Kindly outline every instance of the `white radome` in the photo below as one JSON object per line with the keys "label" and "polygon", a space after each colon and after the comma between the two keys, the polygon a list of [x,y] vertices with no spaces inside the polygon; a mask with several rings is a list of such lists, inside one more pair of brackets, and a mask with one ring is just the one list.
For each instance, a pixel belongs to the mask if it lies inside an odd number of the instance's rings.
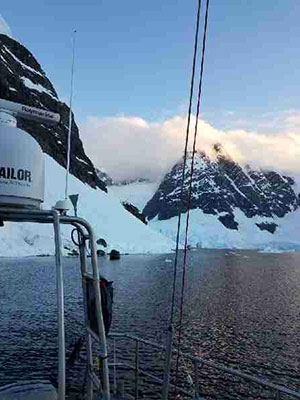
{"label": "white radome", "polygon": [[0,131],[0,204],[8,206],[29,207],[39,208],[44,199],[44,156],[40,147],[36,140],[23,130],[4,124],[0,124]]}

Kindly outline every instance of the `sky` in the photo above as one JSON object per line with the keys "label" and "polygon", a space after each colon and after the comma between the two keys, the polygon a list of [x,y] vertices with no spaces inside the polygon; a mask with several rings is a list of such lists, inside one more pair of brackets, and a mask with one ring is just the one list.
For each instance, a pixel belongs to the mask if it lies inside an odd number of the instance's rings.
{"label": "sky", "polygon": [[[11,0],[1,4],[0,12],[9,25],[14,36],[33,52],[64,101],[68,101],[70,87],[71,43],[72,29],[77,28],[74,92],[74,109],[88,153],[96,164],[107,168],[107,153],[116,149],[122,142],[122,159],[140,158],[138,165],[142,165],[144,156],[140,151],[144,144],[155,153],[154,159],[161,160],[165,166],[180,153],[179,149],[183,148],[184,124],[188,101],[196,10],[196,0],[127,0],[87,0],[83,1],[59,0],[30,0],[26,2]],[[256,153],[261,149],[261,137],[284,138],[284,155],[275,158],[272,140],[269,149],[276,165],[277,158],[286,159],[286,169],[291,167],[288,157],[297,143],[300,127],[299,86],[300,78],[299,25],[300,0],[210,0],[210,7],[201,117],[205,123],[202,127],[210,127],[203,136],[215,131],[217,137],[222,136],[233,152],[229,131],[246,132],[244,141],[233,155],[237,158],[245,158],[249,144],[248,136],[257,138]],[[127,166],[125,161],[113,167],[109,166],[113,173]],[[162,150],[177,148],[169,157]],[[172,123],[181,119],[174,134]],[[103,146],[108,134],[111,147]],[[144,170],[151,169],[151,159],[144,166]],[[133,125],[135,129],[128,129],[128,121]],[[158,144],[152,145],[159,138],[163,139]],[[172,126],[167,133],[165,126]],[[137,168],[132,162],[132,171]],[[255,161],[261,157],[251,157]]]}

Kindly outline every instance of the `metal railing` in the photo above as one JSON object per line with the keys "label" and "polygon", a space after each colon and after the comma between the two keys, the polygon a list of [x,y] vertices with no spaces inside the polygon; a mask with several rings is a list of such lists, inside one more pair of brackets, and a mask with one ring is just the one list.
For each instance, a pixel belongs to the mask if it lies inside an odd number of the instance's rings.
{"label": "metal railing", "polygon": [[[188,390],[182,387],[177,387],[176,392],[193,399],[194,395],[199,393],[199,368],[204,366],[209,367],[217,371],[239,378],[252,384],[261,386],[272,392],[275,400],[281,399],[283,394],[291,397],[300,399],[300,392],[284,386],[275,384],[265,379],[254,376],[236,369],[231,368],[211,361],[206,360],[200,357],[196,357],[188,355],[184,355],[184,359],[193,364],[194,372],[193,370],[194,379],[192,382],[193,390]],[[113,332],[109,334],[108,339],[113,339],[114,343],[114,350],[116,339],[126,339],[135,343],[134,358],[134,363],[124,362],[116,362],[115,354],[113,362],[109,362],[110,369],[113,368],[114,372],[114,388],[116,392],[116,371],[119,369],[130,371],[134,371],[134,380],[133,385],[134,399],[138,400],[139,396],[139,380],[140,376],[144,376],[153,380],[153,382],[163,385],[164,380],[157,376],[141,368],[140,363],[141,356],[140,351],[140,344],[144,344],[165,353],[165,347],[149,340],[145,339],[130,334]],[[171,380],[170,387],[171,388],[175,389],[175,385]],[[173,354],[177,353],[177,349],[173,349]]]}
{"label": "metal railing", "polygon": [[[85,290],[87,279],[91,281],[94,287],[97,325],[99,336],[95,335],[93,337],[97,341],[102,361],[102,370],[101,383],[94,371],[94,364],[92,352],[92,338],[87,319],[85,321],[86,326],[87,348],[87,368],[88,372],[87,387],[87,399],[91,400],[95,398],[94,393],[94,388],[101,389],[104,400],[110,400],[110,394],[108,368],[106,340],[105,331],[102,314],[100,287],[99,284],[99,274],[96,247],[96,242],[93,230],[90,224],[85,220],[81,218],[59,214],[57,210],[45,210],[0,207],[0,221],[4,222],[8,221],[13,222],[29,222],[47,224],[52,224],[54,228],[55,243],[56,287],[58,326],[58,400],[65,400],[66,396],[66,361],[64,304],[64,286],[60,229],[60,224],[70,225],[77,229],[82,239],[79,246],[83,289],[83,298],[86,298]],[[85,246],[85,241],[89,241],[91,252],[91,272],[88,274]]]}

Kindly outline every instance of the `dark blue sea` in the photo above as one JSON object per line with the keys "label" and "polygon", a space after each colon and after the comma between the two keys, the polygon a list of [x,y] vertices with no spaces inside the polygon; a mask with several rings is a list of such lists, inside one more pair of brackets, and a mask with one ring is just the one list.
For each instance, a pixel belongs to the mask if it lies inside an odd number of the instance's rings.
{"label": "dark blue sea", "polygon": [[[252,251],[197,250],[189,252],[186,281],[183,325],[183,354],[198,354],[206,359],[265,378],[272,382],[300,390],[300,253],[265,254]],[[34,258],[0,259],[0,385],[26,379],[46,379],[56,382],[57,368],[57,336],[54,257],[36,257]],[[114,281],[115,292],[114,303],[113,331],[128,332],[164,345],[170,310],[174,255],[127,255],[116,261],[99,258],[102,274],[108,279]],[[67,351],[69,355],[77,338],[84,334],[83,323],[83,307],[79,261],[76,257],[64,258]],[[275,398],[271,392],[261,390],[259,386],[251,387],[245,382],[204,367],[200,373],[200,393],[208,399],[268,399]],[[67,373],[68,398],[81,400],[85,377],[84,362],[80,360]],[[160,373],[158,364],[162,362],[162,354],[157,353],[153,361],[148,348],[141,348],[141,365],[150,371]],[[120,341],[116,361],[134,360],[133,348]],[[159,387],[154,385],[151,394],[141,380],[139,398],[159,398]],[[186,374],[193,370],[188,361],[180,360],[180,382],[187,384]],[[181,277],[181,259],[177,286],[179,290]],[[177,292],[176,309],[180,297]]]}

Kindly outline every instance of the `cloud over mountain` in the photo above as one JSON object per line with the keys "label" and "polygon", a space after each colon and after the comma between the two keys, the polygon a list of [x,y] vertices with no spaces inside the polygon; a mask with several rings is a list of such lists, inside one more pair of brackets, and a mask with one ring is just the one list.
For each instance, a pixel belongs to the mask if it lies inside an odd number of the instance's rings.
{"label": "cloud over mountain", "polygon": [[[121,116],[103,118],[89,117],[81,127],[81,135],[87,152],[97,166],[105,168],[115,180],[132,179],[139,177],[154,179],[159,178],[175,161],[181,157],[183,152],[186,127],[186,118],[181,116],[175,116],[162,122],[148,122],[142,118]],[[292,115],[285,116],[277,122],[282,129],[272,134],[268,129],[267,133],[240,129],[224,130],[215,128],[204,120],[199,120],[197,148],[210,153],[212,145],[216,143],[222,143],[223,147],[235,161],[244,164],[249,164],[264,168],[275,168],[285,171],[291,171],[296,173],[300,172],[300,131],[299,124],[293,123],[300,120],[299,113],[293,111]],[[193,116],[191,126],[191,135],[192,137],[195,118]]]}

